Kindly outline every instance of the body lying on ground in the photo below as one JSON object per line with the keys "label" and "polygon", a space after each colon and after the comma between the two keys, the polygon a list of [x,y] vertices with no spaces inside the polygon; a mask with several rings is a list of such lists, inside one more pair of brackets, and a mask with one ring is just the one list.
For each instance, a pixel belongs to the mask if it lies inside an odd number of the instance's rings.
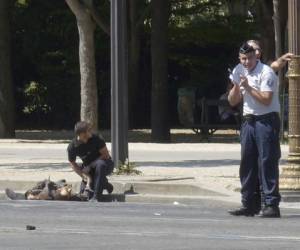
{"label": "body lying on ground", "polygon": [[[47,200],[70,201],[86,201],[88,196],[84,193],[82,193],[78,194],[73,192],[72,185],[67,183],[66,180],[61,180],[56,182],[50,181],[49,179],[37,183],[34,187],[25,192],[24,196],[21,199],[30,200]],[[7,188],[5,191],[6,194],[9,199],[14,200],[20,199],[20,197],[12,190]]]}

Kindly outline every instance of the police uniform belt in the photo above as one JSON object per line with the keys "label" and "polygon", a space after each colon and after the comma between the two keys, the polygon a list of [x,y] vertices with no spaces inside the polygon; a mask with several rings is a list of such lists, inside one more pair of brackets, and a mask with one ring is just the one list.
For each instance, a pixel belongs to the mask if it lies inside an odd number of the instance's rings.
{"label": "police uniform belt", "polygon": [[278,118],[279,114],[276,112],[270,112],[272,113],[268,113],[263,115],[254,115],[250,114],[243,116],[243,121],[253,122],[257,121],[270,119],[277,116]]}

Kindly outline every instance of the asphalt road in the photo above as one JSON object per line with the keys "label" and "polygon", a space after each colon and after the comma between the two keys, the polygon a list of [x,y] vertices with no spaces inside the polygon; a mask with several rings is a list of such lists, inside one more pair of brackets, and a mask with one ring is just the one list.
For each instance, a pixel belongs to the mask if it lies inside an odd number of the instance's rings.
{"label": "asphalt road", "polygon": [[[233,205],[224,202],[203,200],[200,204],[194,205],[116,203],[87,203],[27,201],[18,202],[0,201],[0,249],[96,249],[115,250],[119,249],[126,250],[155,250],[216,249],[220,250],[225,249],[299,249],[300,243],[300,217],[300,210],[283,210],[283,219],[240,218],[232,217],[225,212]],[[36,226],[36,230],[30,231],[26,230],[26,225]]]}

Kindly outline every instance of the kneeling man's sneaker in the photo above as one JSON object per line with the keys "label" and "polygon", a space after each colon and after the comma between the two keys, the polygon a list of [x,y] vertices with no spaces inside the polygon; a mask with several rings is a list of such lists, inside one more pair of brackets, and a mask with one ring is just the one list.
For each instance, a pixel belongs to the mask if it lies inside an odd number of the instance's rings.
{"label": "kneeling man's sneaker", "polygon": [[279,218],[281,217],[280,210],[278,206],[272,206],[268,205],[264,207],[261,211],[259,215],[259,217],[266,218]]}
{"label": "kneeling man's sneaker", "polygon": [[231,210],[229,210],[228,213],[234,216],[242,216],[253,217],[255,213],[253,210],[246,207],[242,207],[237,209]]}
{"label": "kneeling man's sneaker", "polygon": [[93,196],[92,198],[88,200],[91,204],[92,203],[98,202],[98,201],[97,197]]}

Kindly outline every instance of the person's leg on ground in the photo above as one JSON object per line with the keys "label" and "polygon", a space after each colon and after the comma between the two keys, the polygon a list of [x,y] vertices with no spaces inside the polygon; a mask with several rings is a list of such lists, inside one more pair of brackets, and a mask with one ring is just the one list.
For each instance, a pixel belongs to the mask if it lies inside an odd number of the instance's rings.
{"label": "person's leg on ground", "polygon": [[112,184],[108,182],[107,176],[111,174],[112,174],[114,168],[114,164],[112,160],[110,159],[106,160],[105,159],[106,166],[105,171],[105,175],[103,175],[104,179],[103,182],[103,184],[104,190],[105,188],[110,195],[113,191],[113,186]]}
{"label": "person's leg on ground", "polygon": [[106,177],[108,175],[112,173],[113,169],[113,162],[110,160],[104,160],[98,159],[91,164],[91,170],[92,168],[91,174],[93,178],[93,187],[94,193],[92,198],[93,200],[97,200],[102,194],[104,189],[107,189],[108,193],[110,193],[113,191],[113,187],[108,181]]}
{"label": "person's leg on ground", "polygon": [[104,173],[105,163],[104,161],[99,159],[92,163],[92,168],[94,168],[94,176],[93,180],[94,186],[94,194],[92,200],[98,200],[99,196],[102,195],[103,189],[103,177]]}

